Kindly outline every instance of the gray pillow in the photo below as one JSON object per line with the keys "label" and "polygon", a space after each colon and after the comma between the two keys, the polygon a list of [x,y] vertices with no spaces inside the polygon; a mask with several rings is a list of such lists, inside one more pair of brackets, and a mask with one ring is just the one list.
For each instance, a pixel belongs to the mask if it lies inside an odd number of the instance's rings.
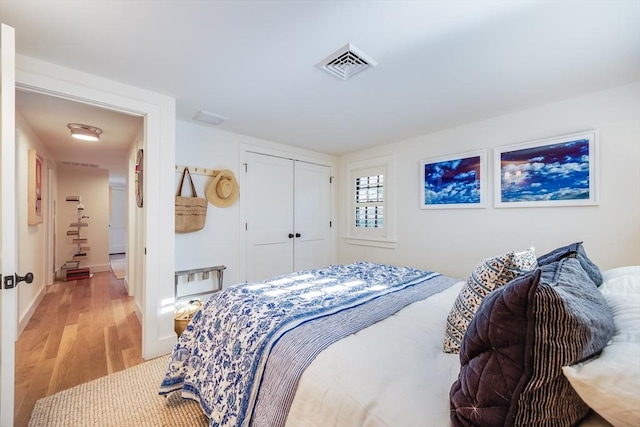
{"label": "gray pillow", "polygon": [[584,270],[595,284],[598,288],[602,284],[603,280],[602,274],[598,266],[589,259],[583,247],[583,242],[577,242],[561,247],[557,248],[546,254],[538,257],[538,265],[541,266],[559,261],[561,259],[572,254],[576,254],[577,259]]}

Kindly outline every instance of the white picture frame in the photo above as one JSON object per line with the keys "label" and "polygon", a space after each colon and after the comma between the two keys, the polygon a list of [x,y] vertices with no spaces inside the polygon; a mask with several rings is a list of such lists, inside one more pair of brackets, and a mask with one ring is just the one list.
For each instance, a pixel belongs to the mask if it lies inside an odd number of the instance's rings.
{"label": "white picture frame", "polygon": [[486,207],[487,170],[486,161],[486,150],[478,150],[468,152],[420,160],[420,209],[482,208]]}
{"label": "white picture frame", "polygon": [[494,148],[494,206],[498,208],[513,207],[587,206],[599,204],[598,185],[598,150],[597,131],[591,130]]}

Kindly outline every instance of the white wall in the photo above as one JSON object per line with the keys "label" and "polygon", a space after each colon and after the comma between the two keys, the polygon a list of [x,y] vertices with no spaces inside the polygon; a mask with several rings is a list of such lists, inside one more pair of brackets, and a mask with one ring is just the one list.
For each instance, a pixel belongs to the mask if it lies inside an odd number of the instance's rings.
{"label": "white wall", "polygon": [[105,169],[79,167],[59,165],[57,174],[58,182],[57,237],[56,245],[57,261],[56,270],[66,261],[71,260],[78,247],[71,240],[76,236],[67,236],[67,230],[71,229],[70,224],[77,221],[77,202],[64,201],[67,196],[80,196],[85,209],[80,213],[90,217],[82,221],[88,223],[88,227],[83,227],[80,231],[83,236],[88,238],[87,245],[91,248],[87,253],[87,258],[80,261],[80,267],[89,267],[92,272],[109,271],[109,172]]}
{"label": "white wall", "polygon": [[[207,217],[204,229],[198,232],[175,235],[175,265],[176,271],[222,265],[228,267],[224,272],[224,287],[245,281],[243,257],[244,253],[242,218],[242,189],[244,153],[249,150],[277,155],[287,155],[293,158],[309,160],[316,159],[336,165],[338,160],[334,157],[225,131],[220,129],[177,120],[176,152],[175,156],[176,164],[213,169],[231,169],[240,183],[240,201],[227,208],[218,208],[209,203],[207,211]],[[192,175],[199,197],[205,197],[205,188],[212,178],[200,175]],[[179,293],[190,292],[193,287],[190,283],[188,291],[180,284]],[[175,194],[181,175],[175,172]],[[182,195],[187,195],[190,191],[186,183]]]}
{"label": "white wall", "polygon": [[[227,208],[218,208],[209,203],[204,229],[197,232],[175,234],[175,267],[177,271],[223,265],[227,267],[224,273],[224,285],[227,286],[239,282],[242,275],[239,270],[239,241],[240,237],[239,202]],[[228,169],[234,172],[237,179],[239,175],[239,150],[238,135],[212,128],[181,121],[177,121],[176,154],[176,164],[211,169]],[[199,197],[206,197],[205,188],[214,179],[208,176],[192,174],[192,178]],[[201,290],[205,291],[208,283],[181,285],[179,293],[194,292],[196,286]],[[173,191],[175,195],[181,177],[181,173],[175,173],[175,184]],[[191,195],[190,185],[185,182],[183,189],[183,196]]]}
{"label": "white wall", "polygon": [[[640,263],[640,82],[543,106],[426,135],[347,155],[340,158],[340,217],[339,261],[345,263],[360,260],[415,266],[463,278],[484,258],[512,250],[535,246],[537,254],[542,254],[558,246],[582,240],[590,258],[603,269]],[[581,131],[595,129],[599,132],[600,152],[600,205],[585,207],[493,208],[493,147],[506,145]],[[349,245],[345,243],[344,232],[347,220],[345,170],[348,162],[395,153],[397,170],[397,249],[386,249]],[[483,148],[488,149],[488,207],[484,209],[461,209],[419,210],[419,159],[449,155]]]}
{"label": "white wall", "polygon": [[16,117],[17,137],[16,164],[17,181],[16,185],[19,204],[17,211],[18,232],[17,237],[19,256],[18,274],[23,275],[31,271],[34,275],[34,281],[30,284],[23,282],[18,286],[18,319],[19,331],[23,330],[32,314],[38,301],[42,298],[46,282],[46,236],[48,224],[48,213],[43,211],[44,222],[34,225],[28,225],[28,149],[35,149],[44,160],[43,179],[43,208],[47,210],[48,198],[52,196],[47,192],[48,186],[48,170],[57,166],[40,140],[26,122],[18,111]]}

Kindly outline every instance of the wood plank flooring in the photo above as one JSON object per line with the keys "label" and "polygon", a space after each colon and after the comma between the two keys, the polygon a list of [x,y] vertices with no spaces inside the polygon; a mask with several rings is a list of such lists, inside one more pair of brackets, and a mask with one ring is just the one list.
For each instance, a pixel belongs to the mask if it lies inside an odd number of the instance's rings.
{"label": "wood plank flooring", "polygon": [[43,299],[16,344],[15,413],[15,427],[27,426],[36,400],[63,390],[145,362],[141,356],[141,326],[135,314],[133,297],[128,296],[122,280],[118,280],[111,271],[94,273],[94,278],[67,282],[59,282],[47,287]]}

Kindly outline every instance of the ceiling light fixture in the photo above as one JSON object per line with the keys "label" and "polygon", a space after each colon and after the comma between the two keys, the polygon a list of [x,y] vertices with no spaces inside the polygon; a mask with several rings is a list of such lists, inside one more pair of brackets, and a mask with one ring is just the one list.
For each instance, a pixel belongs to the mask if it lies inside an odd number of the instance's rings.
{"label": "ceiling light fixture", "polygon": [[81,139],[79,140],[95,142],[99,141],[100,136],[103,132],[102,129],[92,126],[83,124],[75,123],[70,123],[66,126],[70,129],[72,138]]}

